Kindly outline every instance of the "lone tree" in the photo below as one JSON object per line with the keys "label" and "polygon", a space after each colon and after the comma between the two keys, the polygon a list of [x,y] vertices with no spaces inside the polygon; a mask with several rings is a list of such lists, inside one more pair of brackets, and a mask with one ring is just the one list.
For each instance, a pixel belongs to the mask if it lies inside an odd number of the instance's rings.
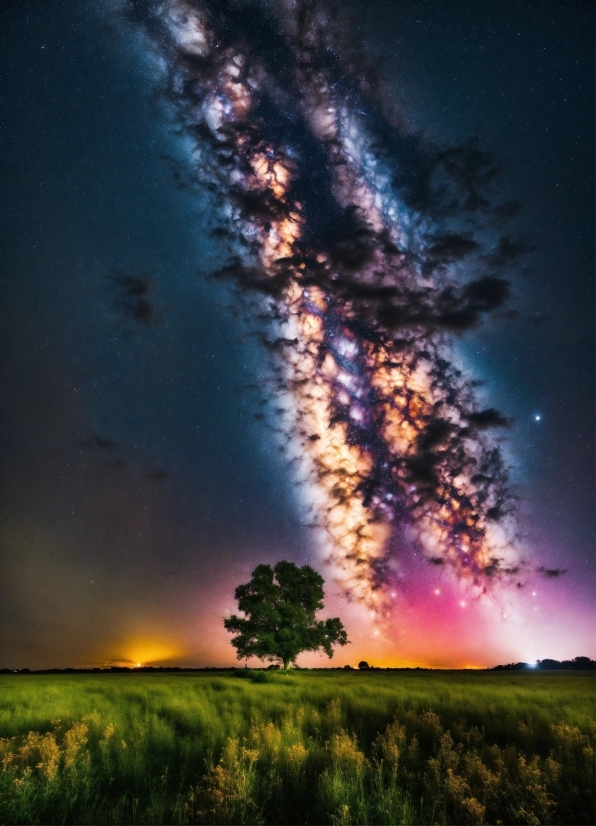
{"label": "lone tree", "polygon": [[273,567],[263,564],[256,567],[249,583],[237,586],[235,593],[239,610],[244,613],[245,618],[233,615],[223,621],[227,631],[238,633],[231,642],[237,650],[237,659],[253,656],[272,662],[279,661],[286,670],[301,652],[323,649],[330,659],[333,655],[333,644],[344,646],[348,643],[347,634],[339,617],[321,621],[316,619],[316,612],[323,608],[323,578],[307,564],[301,568],[290,562],[280,561]]}

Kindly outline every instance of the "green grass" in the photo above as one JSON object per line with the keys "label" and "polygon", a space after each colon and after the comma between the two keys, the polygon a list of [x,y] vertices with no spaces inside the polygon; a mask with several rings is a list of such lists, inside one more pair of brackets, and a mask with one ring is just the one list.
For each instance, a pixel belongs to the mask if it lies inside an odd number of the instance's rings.
{"label": "green grass", "polygon": [[372,674],[332,672],[228,673],[0,676],[0,823],[105,823],[442,824],[453,823],[594,824],[594,677],[588,674],[548,673],[377,672]]}

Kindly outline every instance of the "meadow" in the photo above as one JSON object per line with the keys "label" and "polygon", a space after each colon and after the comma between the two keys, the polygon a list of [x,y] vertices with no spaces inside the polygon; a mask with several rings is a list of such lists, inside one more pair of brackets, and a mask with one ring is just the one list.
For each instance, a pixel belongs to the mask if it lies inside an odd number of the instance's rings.
{"label": "meadow", "polygon": [[589,673],[391,672],[239,672],[176,674],[1,675],[0,681],[0,824],[76,823],[81,824],[423,824],[592,824],[596,822],[594,792],[594,675]]}

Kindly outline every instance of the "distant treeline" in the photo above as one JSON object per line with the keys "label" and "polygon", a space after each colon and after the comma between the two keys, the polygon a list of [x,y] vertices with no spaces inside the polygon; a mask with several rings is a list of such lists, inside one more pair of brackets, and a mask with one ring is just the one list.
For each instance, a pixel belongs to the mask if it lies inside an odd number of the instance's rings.
{"label": "distant treeline", "polygon": [[[115,673],[166,673],[179,672],[188,673],[213,672],[264,671],[279,670],[279,666],[275,665],[256,667],[257,668],[223,667],[210,666],[204,667],[181,667],[171,666],[159,667],[145,666],[137,667],[113,666],[102,668],[57,668],[33,670],[27,668],[19,669],[0,669],[0,674],[75,674],[84,673],[88,674]],[[382,668],[374,666],[367,666],[366,670],[373,671],[431,671],[434,669],[418,667],[389,668]],[[293,670],[316,671],[359,671],[349,665],[344,666],[315,668],[308,669],[296,666]]]}
{"label": "distant treeline", "polygon": [[503,665],[499,665],[489,670],[592,670],[596,670],[596,662],[587,657],[577,657],[572,660],[559,661],[552,659],[547,659],[539,660],[534,663],[519,662]]}
{"label": "distant treeline", "polygon": [[[111,673],[163,673],[182,672],[186,673],[201,672],[235,672],[242,669],[235,667],[206,667],[198,668],[170,666],[162,667],[145,666],[141,667],[112,666],[103,668],[58,668],[35,670],[25,668],[21,669],[0,668],[0,674],[73,674],[86,673],[90,674]],[[575,658],[571,660],[559,661],[552,659],[539,660],[533,663],[520,662],[503,665],[498,665],[489,669],[479,669],[488,671],[555,670],[566,670],[583,671],[596,670],[596,661],[584,656]],[[432,671],[436,669],[417,667],[389,667],[385,668],[370,666],[366,663],[362,662],[357,670],[351,666],[304,669],[297,667],[296,670],[324,671],[382,671],[390,672],[425,671]],[[271,670],[280,668],[274,664],[266,667],[246,670]],[[451,669],[455,670],[469,670],[467,669]]]}

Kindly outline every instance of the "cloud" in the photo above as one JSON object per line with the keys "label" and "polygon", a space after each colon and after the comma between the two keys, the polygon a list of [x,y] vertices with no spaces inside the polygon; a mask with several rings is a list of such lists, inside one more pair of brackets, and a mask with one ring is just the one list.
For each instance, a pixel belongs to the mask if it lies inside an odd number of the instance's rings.
{"label": "cloud", "polygon": [[117,441],[109,437],[96,432],[92,432],[78,442],[78,447],[95,455],[107,467],[121,471],[133,468],[140,465],[147,468],[144,472],[145,478],[153,482],[164,483],[170,478],[170,473],[163,468],[153,466],[153,460],[139,450],[136,446],[124,441]]}
{"label": "cloud", "polygon": [[443,262],[450,262],[462,260],[473,252],[474,252],[482,247],[478,242],[468,235],[452,233],[448,233],[433,239],[433,243],[427,248],[430,255]]}
{"label": "cloud", "polygon": [[[492,408],[480,409],[474,395],[479,382],[454,362],[451,339],[478,327],[489,314],[506,315],[512,297],[511,266],[530,249],[529,241],[507,234],[503,224],[519,205],[494,203],[491,192],[500,165],[476,135],[454,146],[441,146],[403,126],[405,120],[384,97],[374,60],[348,29],[339,6],[321,2],[282,3],[152,1],[130,8],[159,51],[168,76],[163,93],[200,160],[189,164],[188,181],[204,186],[213,198],[215,231],[227,240],[231,257],[211,277],[231,281],[240,299],[269,325],[259,336],[272,364],[271,393],[282,399],[284,446],[307,490],[317,490],[311,509],[326,554],[350,597],[379,605],[385,586],[395,581],[395,555],[415,538],[433,564],[450,565],[463,580],[487,585],[521,570],[516,557],[515,499],[509,488],[508,468],[492,430],[511,427],[512,419]],[[130,319],[146,325],[156,317],[148,278],[124,273],[113,276],[119,309]],[[176,171],[176,186],[187,177]]]}
{"label": "cloud", "polygon": [[466,415],[467,421],[474,427],[480,430],[499,427],[503,428],[508,428],[512,426],[512,419],[504,416],[494,408],[488,408],[483,410],[470,413]]}
{"label": "cloud", "polygon": [[145,326],[150,326],[160,323],[163,317],[164,310],[158,307],[154,301],[152,295],[154,288],[153,280],[148,274],[127,272],[116,270],[106,278],[111,289],[113,304],[121,319],[125,322],[131,322],[136,325]]}
{"label": "cloud", "polygon": [[170,473],[162,468],[158,468],[147,473],[146,478],[151,481],[159,482],[163,482],[167,481],[170,477]]}
{"label": "cloud", "polygon": [[513,238],[511,235],[504,235],[499,239],[494,251],[483,256],[483,260],[491,266],[501,268],[509,266],[516,262],[519,258],[530,253],[534,249],[528,237]]}
{"label": "cloud", "polygon": [[567,573],[567,569],[557,569],[559,568],[551,569],[545,567],[545,566],[541,566],[536,569],[537,572],[550,579],[554,579],[559,577]]}
{"label": "cloud", "polygon": [[80,447],[91,450],[97,448],[101,450],[110,450],[117,447],[117,443],[109,438],[96,433],[92,433],[87,437],[79,442]]}

